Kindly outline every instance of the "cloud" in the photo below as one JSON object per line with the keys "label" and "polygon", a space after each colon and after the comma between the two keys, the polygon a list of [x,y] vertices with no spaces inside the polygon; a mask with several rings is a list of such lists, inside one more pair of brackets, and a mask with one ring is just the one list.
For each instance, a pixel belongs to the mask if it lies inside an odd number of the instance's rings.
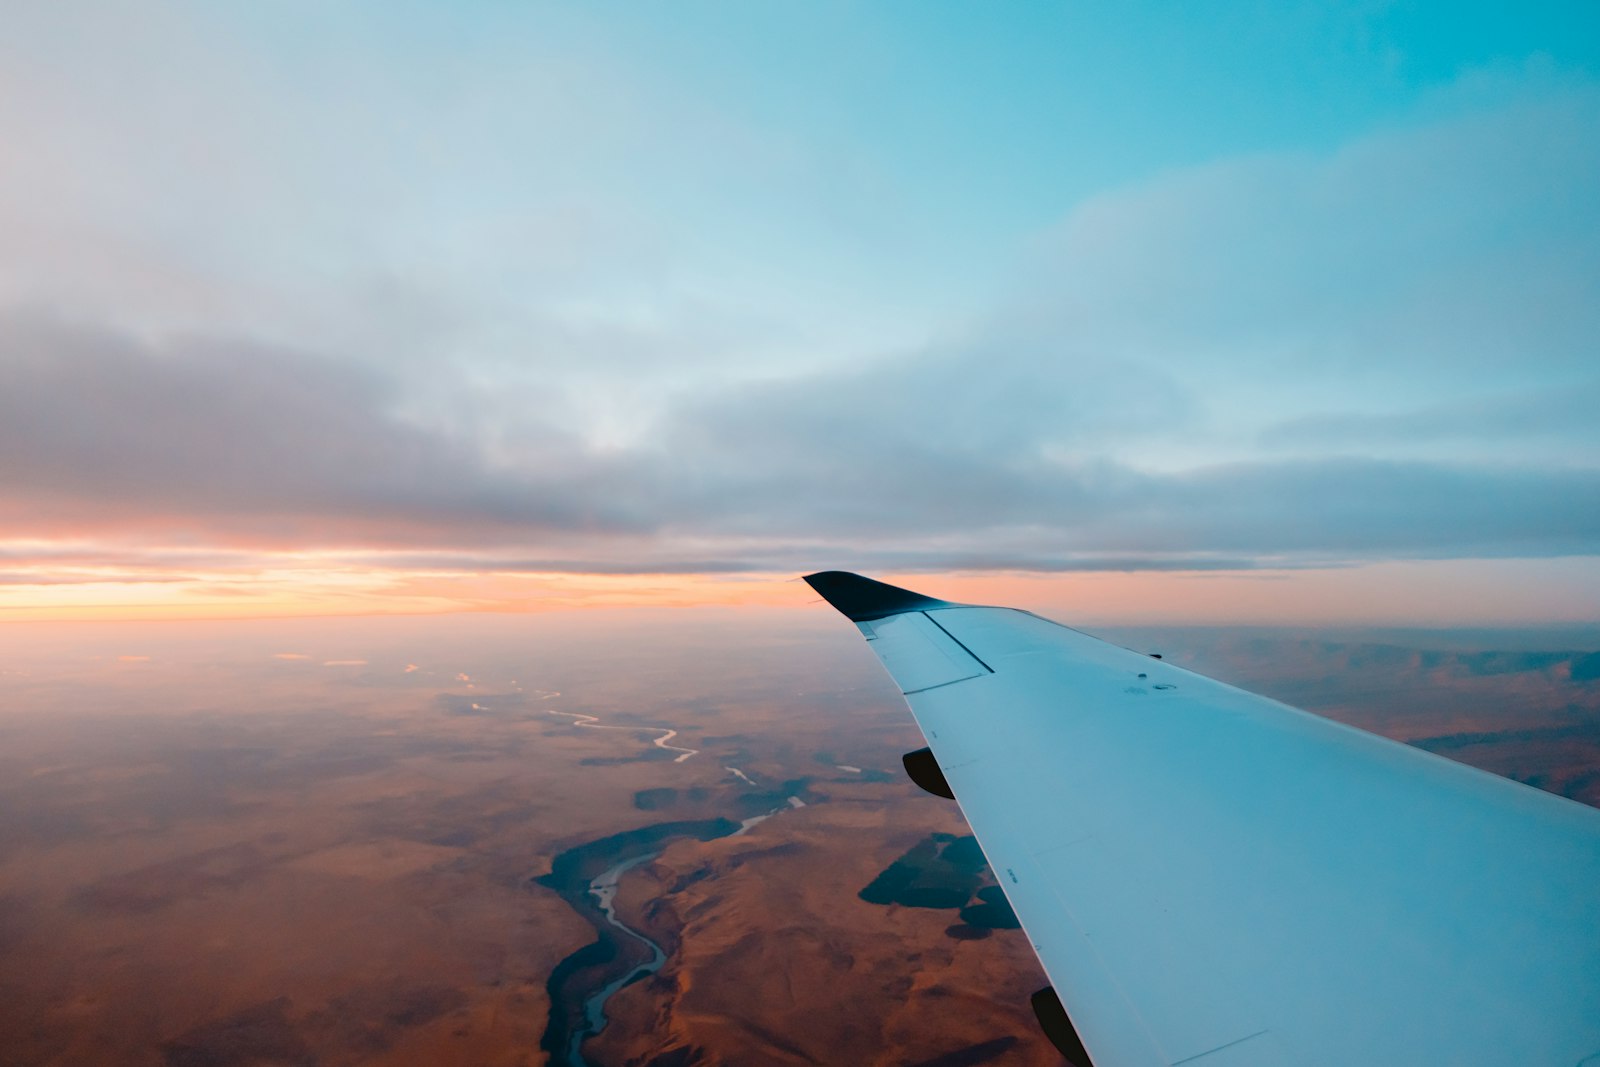
{"label": "cloud", "polygon": [[[1213,462],[1345,454],[1494,463],[1600,462],[1600,426],[1581,415],[1594,390],[1594,339],[1600,332],[1600,159],[1600,86],[1579,84],[1426,125],[1382,130],[1327,154],[1277,152],[1221,159],[1104,193],[1081,204],[1039,242],[1010,302],[999,308],[988,332],[1053,348],[1063,378],[1082,365],[1128,365],[1126,410],[1141,386],[1188,398],[1182,417],[1135,444],[1114,443],[1118,455],[1171,468]],[[1484,436],[1460,431],[1473,415],[1493,416]]]}
{"label": "cloud", "polygon": [[650,557],[622,559],[583,554],[566,558],[479,553],[445,552],[368,554],[359,558],[372,566],[408,570],[462,572],[513,572],[537,574],[639,575],[656,574],[730,574],[770,569],[770,563],[754,559],[736,559],[701,557],[677,558],[660,551]]}
{"label": "cloud", "polygon": [[1049,442],[992,440],[986,447],[947,440],[941,411],[880,413],[874,420],[846,401],[847,419],[833,435],[818,430],[838,409],[799,397],[770,396],[733,403],[733,412],[701,412],[695,426],[726,442],[707,462],[715,473],[710,489],[693,496],[676,524],[695,522],[750,537],[867,548],[877,558],[914,548],[930,564],[988,555],[1042,569],[1060,567],[1062,556],[1154,554],[1151,565],[1183,566],[1186,554],[1281,556],[1311,554],[1330,559],[1390,555],[1539,555],[1593,552],[1600,547],[1600,470],[1526,465],[1487,465],[1341,457],[1208,464],[1175,471],[1146,471],[1116,461],[1050,454]]}
{"label": "cloud", "polygon": [[[1174,470],[1147,469],[1099,453],[1099,442],[1187,418],[1183,391],[1105,366],[1073,383],[1026,350],[951,349],[788,382],[749,385],[677,408],[638,448],[601,453],[579,441],[554,437],[547,454],[514,464],[491,462],[483,442],[431,432],[394,415],[385,382],[370,372],[310,356],[212,340],[152,346],[46,320],[0,322],[15,387],[0,397],[0,471],[9,526],[42,533],[60,524],[119,531],[184,530],[196,537],[321,546],[409,545],[447,551],[390,555],[391,567],[620,573],[721,572],[809,566],[845,555],[871,564],[1041,569],[1247,566],[1262,559],[1585,553],[1600,547],[1600,471],[1585,469],[1338,456],[1205,464]],[[562,554],[523,555],[527,545]]]}
{"label": "cloud", "polygon": [[1569,386],[1517,391],[1394,412],[1358,412],[1309,414],[1269,426],[1261,432],[1261,442],[1273,447],[1370,450],[1438,444],[1457,448],[1462,442],[1495,442],[1503,445],[1550,441],[1591,452],[1596,444],[1595,421],[1600,408],[1600,379]]}
{"label": "cloud", "polygon": [[194,580],[193,576],[182,576],[156,573],[140,569],[136,562],[133,566],[117,571],[78,572],[0,571],[0,586],[63,586],[97,584],[151,583],[170,584],[186,582]]}
{"label": "cloud", "polygon": [[[317,343],[292,344],[237,323],[200,333],[156,329],[110,300],[71,315],[0,309],[0,522],[25,544],[0,547],[10,581],[87,581],[117,570],[182,579],[186,567],[247,566],[254,548],[325,553],[330,567],[619,574],[740,572],[836,565],[939,569],[1243,569],[1369,559],[1600,553],[1600,388],[1592,370],[1600,310],[1600,92],[1584,85],[1425,126],[1388,130],[1322,156],[1285,152],[1218,160],[1089,199],[1039,239],[1015,286],[980,320],[921,345],[860,355],[831,350],[733,374],[730,353],[767,351],[758,319],[684,335],[645,308],[571,295],[565,334],[508,318],[467,331],[506,334],[468,359],[449,349],[463,334],[455,301],[408,282],[354,303],[369,318],[411,303],[425,309],[397,330],[305,331]],[[393,338],[414,326],[431,342],[410,347]],[[620,356],[589,358],[624,337]]]}
{"label": "cloud", "polygon": [[[776,570],[803,569],[840,552],[840,543],[774,541],[744,546],[750,551],[745,558],[675,558],[661,552],[648,558],[624,560],[594,558],[534,559],[487,554],[431,553],[422,555],[395,553],[363,557],[374,567],[456,573],[497,573],[610,576],[766,574]],[[898,570],[1035,571],[1044,573],[1102,571],[1203,571],[1255,569],[1261,561],[1249,557],[1208,555],[1198,553],[1129,555],[1087,554],[1063,556],[941,551],[914,551],[874,546],[869,557],[875,567]]]}
{"label": "cloud", "polygon": [[418,427],[398,415],[393,383],[367,367],[235,339],[197,338],[154,344],[49,317],[11,315],[0,320],[0,346],[8,382],[0,397],[0,511],[12,533],[44,533],[85,520],[101,527],[152,525],[305,543],[426,539],[430,532],[513,529],[521,536],[638,531],[648,521],[631,507],[635,493],[613,492],[617,471],[551,431],[541,461],[510,468],[491,463],[478,442]]}
{"label": "cloud", "polygon": [[[1426,126],[1382,132],[1351,142],[1333,154],[1273,153],[1219,160],[1096,197],[1077,207],[1042,243],[1033,263],[1032,312],[1040,325],[1075,333],[1102,350],[1157,355],[1172,365],[1218,358],[1208,346],[1224,339],[1238,346],[1236,359],[1253,373],[1295,357],[1295,369],[1335,373],[1379,369],[1399,358],[1406,367],[1465,372],[1530,369],[1506,360],[1533,360],[1543,368],[1588,371],[1593,330],[1600,317],[1590,298],[1600,262],[1600,209],[1590,194],[1600,174],[1600,88],[1584,87]],[[1326,337],[1319,350],[1284,350],[1290,339]]]}

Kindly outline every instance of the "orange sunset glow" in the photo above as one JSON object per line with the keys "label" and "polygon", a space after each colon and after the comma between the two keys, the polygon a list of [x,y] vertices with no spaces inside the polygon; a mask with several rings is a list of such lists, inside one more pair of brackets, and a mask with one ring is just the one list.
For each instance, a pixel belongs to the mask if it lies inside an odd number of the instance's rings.
{"label": "orange sunset glow", "polygon": [[[792,573],[697,574],[486,571],[388,567],[371,562],[372,553],[316,552],[265,554],[221,568],[193,567],[143,573],[86,563],[65,565],[45,554],[33,560],[17,552],[0,593],[0,621],[273,618],[305,616],[477,612],[541,612],[594,607],[664,606],[789,606],[809,597]],[[889,571],[885,579],[939,591],[942,597],[964,602],[1014,604],[1087,623],[1497,625],[1589,622],[1600,599],[1600,572],[1585,559],[1373,563],[1335,568],[1299,568],[1238,571],[1096,571],[1053,574],[961,572],[938,574]]]}

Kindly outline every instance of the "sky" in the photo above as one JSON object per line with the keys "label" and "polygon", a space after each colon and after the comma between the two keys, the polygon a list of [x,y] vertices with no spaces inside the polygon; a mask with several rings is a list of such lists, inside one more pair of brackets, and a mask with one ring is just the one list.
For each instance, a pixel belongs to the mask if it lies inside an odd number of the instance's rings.
{"label": "sky", "polygon": [[1554,622],[1600,619],[1600,16],[1590,4],[1005,3],[88,3],[22,1],[0,37],[0,620],[534,609],[592,603],[786,602],[801,595],[782,579],[816,569],[860,569],[942,593],[1043,604],[1106,621]]}

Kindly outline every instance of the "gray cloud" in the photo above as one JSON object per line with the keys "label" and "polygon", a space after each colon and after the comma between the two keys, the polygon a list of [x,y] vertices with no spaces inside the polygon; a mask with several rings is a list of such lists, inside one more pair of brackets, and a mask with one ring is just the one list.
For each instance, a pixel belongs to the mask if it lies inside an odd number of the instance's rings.
{"label": "gray cloud", "polygon": [[[103,240],[61,241],[68,224],[36,235],[59,271],[30,254],[0,254],[0,300],[76,308],[81,320],[12,312],[0,317],[0,520],[8,537],[72,537],[94,548],[46,551],[61,569],[197,570],[250,546],[344,549],[348,559],[418,569],[729,573],[819,566],[1049,570],[1240,569],[1400,557],[1600,555],[1600,388],[1593,371],[1599,253],[1600,96],[1589,86],[1551,99],[1361,140],[1325,158],[1280,154],[1219,161],[1088,200],[1040,242],[1025,278],[985,319],[919,348],[850,361],[848,347],[797,355],[788,330],[690,309],[696,328],[600,286],[571,292],[550,279],[570,275],[560,256],[522,280],[572,318],[501,317],[522,288],[474,303],[428,274],[398,270],[396,285],[340,305],[342,274],[316,296],[332,308],[293,315],[310,282],[262,293],[201,256],[162,275],[163,251],[144,247],[93,286],[75,288],[62,278],[103,268]],[[22,565],[42,558],[26,545],[0,550]],[[207,333],[175,334],[172,323],[207,323]]]}
{"label": "gray cloud", "polygon": [[[1075,351],[1139,361],[1149,376],[1169,376],[1197,398],[1182,440],[1151,439],[1143,451],[1164,451],[1162,467],[1348,452],[1396,459],[1571,464],[1575,449],[1586,463],[1600,461],[1600,427],[1571,396],[1592,392],[1600,311],[1600,211],[1592,191],[1600,181],[1600,90],[1582,86],[1490,110],[1360,138],[1327,155],[1281,152],[1221,159],[1103,194],[1078,205],[1040,245],[998,317],[1004,329]],[[1485,419],[1484,434],[1470,431],[1473,418]]]}
{"label": "gray cloud", "polygon": [[[1175,172],[1091,199],[1068,214],[1030,266],[1031,312],[1043,327],[1074,332],[1103,351],[1141,351],[1165,361],[1270,373],[1289,354],[1301,381],[1320,371],[1333,381],[1357,372],[1430,371],[1433,377],[1408,383],[1443,388],[1477,384],[1511,370],[1524,384],[1531,369],[1589,372],[1600,315],[1592,299],[1600,261],[1600,208],[1591,193],[1600,175],[1600,90],[1583,88],[1419,128],[1395,130],[1357,140],[1326,157],[1283,152],[1235,157]],[[1219,340],[1229,343],[1231,357],[1210,349]]]}
{"label": "gray cloud", "polygon": [[43,574],[32,572],[14,572],[0,571],[0,586],[58,586],[126,582],[173,584],[197,580],[194,576],[186,575],[152,574],[146,570],[135,567],[118,573],[101,573],[93,575]]}
{"label": "gray cloud", "polygon": [[[1255,570],[1264,565],[1259,558],[1194,554],[1172,555],[1081,555],[1073,557],[908,551],[882,547],[845,548],[838,544],[792,544],[775,541],[754,548],[747,558],[681,558],[659,553],[626,560],[511,556],[461,553],[389,554],[362,558],[368,564],[403,569],[484,572],[612,575],[681,574],[733,575],[811,569],[854,552],[859,565],[892,570],[1024,571],[1043,573]],[[1331,564],[1274,561],[1273,567],[1329,566]]]}
{"label": "gray cloud", "polygon": [[[1208,465],[1173,471],[1151,471],[1050,446],[1093,436],[1091,427],[1141,403],[1141,388],[1121,385],[1060,393],[1047,377],[1017,376],[1008,384],[928,391],[918,363],[827,379],[749,389],[695,409],[667,437],[670,454],[698,456],[697,477],[675,501],[674,524],[703,524],[742,535],[917,549],[930,565],[976,554],[1046,570],[1075,554],[1226,555],[1252,557],[1314,554],[1323,557],[1583,554],[1600,548],[1600,470],[1434,463],[1420,461],[1337,457]],[[1005,363],[974,354],[961,364],[976,383],[984,374],[1007,376]],[[1013,390],[1037,383],[1021,409],[1008,406]],[[970,424],[1001,428],[974,435]]]}
{"label": "gray cloud", "polygon": [[172,528],[222,529],[268,539],[337,538],[343,528],[359,539],[410,540],[434,530],[563,534],[647,529],[649,516],[638,511],[637,471],[588,454],[554,431],[543,435],[547,463],[510,469],[493,465],[470,434],[448,435],[415,426],[396,413],[400,400],[391,383],[369,368],[232,339],[198,338],[157,345],[48,318],[11,316],[0,321],[0,360],[6,383],[0,394],[0,483],[8,528],[13,532],[87,520],[102,525],[156,521]]}
{"label": "gray cloud", "polygon": [[1259,435],[1263,444],[1274,447],[1289,446],[1315,448],[1367,449],[1430,443],[1457,444],[1463,441],[1512,440],[1555,440],[1580,450],[1589,459],[1598,453],[1595,426],[1600,419],[1600,381],[1592,380],[1569,386],[1512,392],[1490,397],[1424,406],[1398,413],[1347,412],[1306,415],[1270,426]]}
{"label": "gray cloud", "polygon": [[0,323],[8,387],[0,395],[0,469],[9,531],[68,524],[277,544],[468,546],[495,550],[395,556],[388,563],[417,568],[733,572],[847,561],[861,565],[981,569],[1214,569],[1356,558],[1581,554],[1600,550],[1600,470],[1343,458],[1258,461],[1159,472],[1080,455],[1083,443],[1116,428],[1117,412],[1135,409],[1122,431],[1183,417],[1182,394],[1159,381],[1131,388],[1124,373],[1050,374],[1045,357],[959,350],[777,385],[746,386],[675,410],[639,448],[602,454],[575,439],[547,434],[541,455],[496,463],[487,458],[492,442],[423,430],[394,414],[392,389],[380,376],[318,358],[213,339],[154,346],[46,319]]}

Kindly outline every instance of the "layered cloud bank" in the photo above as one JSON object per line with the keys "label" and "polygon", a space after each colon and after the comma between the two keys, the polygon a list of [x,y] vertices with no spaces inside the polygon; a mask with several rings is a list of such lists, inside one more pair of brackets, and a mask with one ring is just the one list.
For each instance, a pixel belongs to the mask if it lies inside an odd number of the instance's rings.
{"label": "layered cloud bank", "polygon": [[[1019,234],[987,284],[963,267],[954,225],[948,266],[902,235],[926,220],[894,215],[894,196],[864,180],[818,186],[815,155],[702,94],[651,94],[638,71],[561,82],[547,62],[513,78],[508,56],[490,56],[442,94],[379,62],[328,113],[277,95],[284,72],[219,66],[204,28],[173,26],[143,43],[176,56],[170,77],[148,67],[131,99],[23,62],[9,76],[38,106],[3,108],[17,165],[0,179],[0,582],[16,587],[165,580],[325,563],[403,573],[739,574],[843,566],[880,570],[1245,571],[1347,566],[1394,560],[1600,557],[1600,201],[1600,88],[1583,74],[1533,65],[1480,71],[1426,97],[1406,118],[1317,147],[1298,146],[1167,165],[1088,196],[1066,196],[1054,220]],[[842,287],[815,281],[852,257],[842,236],[877,208],[885,229]],[[205,73],[230,89],[219,99],[175,96],[178,76]],[[870,161],[857,146],[828,146],[841,175]],[[718,232],[690,224],[725,192]],[[686,154],[668,152],[655,118],[682,132]],[[663,160],[654,189],[637,184],[642,158]],[[305,118],[238,127],[244,113]],[[111,54],[111,42],[72,40],[72,49]],[[573,118],[593,112],[613,119],[601,132]],[[834,243],[795,243],[808,223]],[[971,299],[941,299],[968,280]]]}
{"label": "layered cloud bank", "polygon": [[[530,413],[520,431],[537,442],[505,451],[486,435],[429,428],[396,412],[401,387],[366,366],[218,338],[152,344],[50,320],[13,318],[0,324],[10,386],[0,398],[0,469],[6,530],[21,538],[93,538],[124,544],[453,550],[463,565],[565,570],[787,570],[846,555],[861,566],[912,568],[1232,567],[1381,558],[1593,554],[1600,544],[1600,472],[1581,448],[1567,460],[1425,459],[1378,433],[1363,448],[1165,466],[1118,459],[1114,442],[1131,438],[1146,387],[1137,373],[1074,385],[1070,366],[1017,367],[1011,359],[900,358],[875,367],[729,390],[672,408],[628,446],[599,447]],[[1215,438],[1196,425],[1196,451]]]}

